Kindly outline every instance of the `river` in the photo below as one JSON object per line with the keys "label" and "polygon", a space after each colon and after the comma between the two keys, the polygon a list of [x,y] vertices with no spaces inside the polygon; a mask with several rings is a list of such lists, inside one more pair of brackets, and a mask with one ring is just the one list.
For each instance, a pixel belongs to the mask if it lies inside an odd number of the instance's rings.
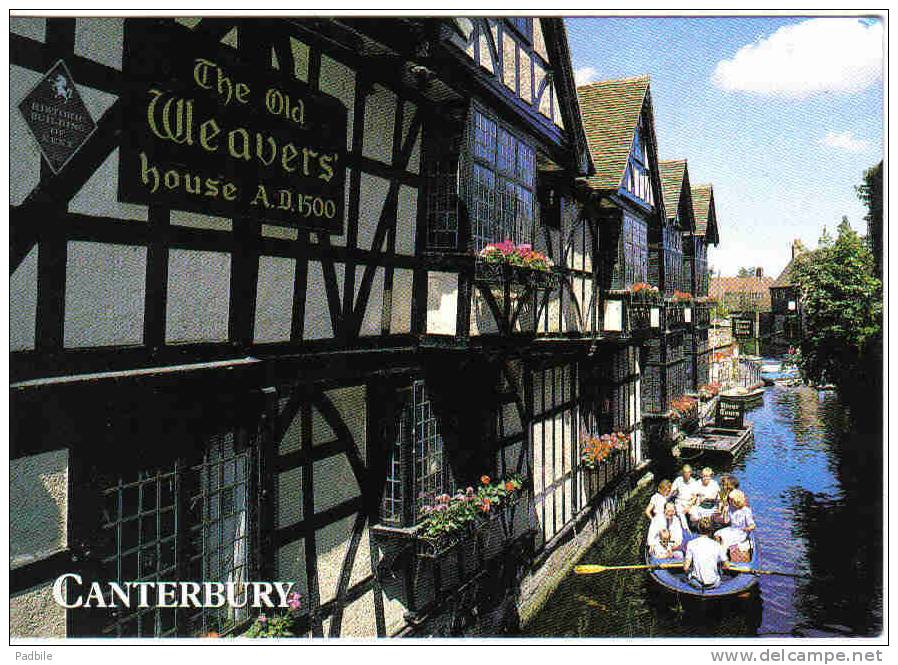
{"label": "river", "polygon": [[[691,603],[659,589],[644,572],[609,572],[588,576],[568,575],[523,630],[526,636],[561,637],[698,637],[702,636],[823,637],[874,636],[882,632],[881,434],[862,435],[853,428],[836,394],[804,387],[792,388],[774,386],[767,389],[763,402],[746,413],[755,426],[755,445],[731,467],[750,500],[758,526],[762,568],[799,573],[805,577],[761,577],[757,592],[746,599],[718,602]],[[630,500],[603,536],[581,558],[580,563],[624,564],[642,562],[642,548],[648,524],[643,510],[659,478]]]}

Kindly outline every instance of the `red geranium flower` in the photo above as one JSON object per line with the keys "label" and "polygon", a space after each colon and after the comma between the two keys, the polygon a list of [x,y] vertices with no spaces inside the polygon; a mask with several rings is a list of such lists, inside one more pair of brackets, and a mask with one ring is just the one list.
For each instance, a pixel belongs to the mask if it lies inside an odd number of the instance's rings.
{"label": "red geranium flower", "polygon": [[489,484],[491,480],[489,476],[487,475],[481,475],[480,480],[483,485],[487,485]]}

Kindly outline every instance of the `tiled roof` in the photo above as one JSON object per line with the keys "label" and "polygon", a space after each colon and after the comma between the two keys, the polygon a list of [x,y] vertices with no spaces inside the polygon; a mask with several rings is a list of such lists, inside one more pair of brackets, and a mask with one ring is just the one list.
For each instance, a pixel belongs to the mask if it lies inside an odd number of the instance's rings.
{"label": "tiled roof", "polygon": [[707,235],[709,242],[717,243],[718,239],[718,234],[716,220],[716,213],[713,201],[713,186],[709,184],[691,186],[691,191],[695,221],[695,231],[696,235]]}
{"label": "tiled roof", "polygon": [[774,284],[774,279],[769,276],[763,276],[759,278],[755,276],[749,277],[711,277],[709,288],[709,296],[720,301],[737,298],[748,300],[750,294],[754,296],[751,300],[759,304],[762,310],[770,309],[770,295],[769,288]]}
{"label": "tiled roof", "polygon": [[595,168],[595,174],[588,179],[590,186],[599,190],[617,191],[621,184],[649,85],[649,76],[634,77],[587,84],[577,88],[583,124]]}
{"label": "tiled roof", "polygon": [[[659,171],[662,187],[663,198],[668,218],[673,218],[677,215],[684,186],[684,180],[688,190],[688,173],[686,160],[661,160],[659,164]],[[681,228],[691,231],[694,227],[694,215],[686,220],[680,219]],[[690,201],[685,204],[691,206],[691,196],[689,196]]]}
{"label": "tiled roof", "polygon": [[763,276],[759,278],[755,276],[745,277],[723,276],[725,277],[713,277],[710,282],[710,290],[709,295],[713,296],[717,296],[733,292],[762,292],[767,290],[773,284],[774,280],[771,276]]}

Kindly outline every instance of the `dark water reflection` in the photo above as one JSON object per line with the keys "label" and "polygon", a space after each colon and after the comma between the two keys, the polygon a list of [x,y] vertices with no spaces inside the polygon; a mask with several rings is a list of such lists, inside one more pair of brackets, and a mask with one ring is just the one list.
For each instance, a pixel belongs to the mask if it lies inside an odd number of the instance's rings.
{"label": "dark water reflection", "polygon": [[[833,637],[878,635],[882,629],[881,436],[857,435],[836,395],[807,388],[768,388],[763,403],[748,413],[755,426],[755,445],[733,468],[749,497],[757,521],[762,567],[806,574],[807,578],[763,577],[752,598],[716,603],[696,603],[659,590],[644,573],[636,572],[567,577],[524,631],[531,636],[782,636]],[[652,490],[647,488],[627,505],[610,530],[581,560],[608,564],[641,562],[647,522],[641,512]]]}

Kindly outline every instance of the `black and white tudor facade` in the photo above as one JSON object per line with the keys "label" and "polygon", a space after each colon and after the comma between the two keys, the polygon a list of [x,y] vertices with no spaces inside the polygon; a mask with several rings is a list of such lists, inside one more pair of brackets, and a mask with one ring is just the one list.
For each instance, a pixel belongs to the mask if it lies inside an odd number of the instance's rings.
{"label": "black and white tudor facade", "polygon": [[[640,114],[645,141],[633,155],[632,191],[602,199],[591,186],[596,148],[586,141],[561,19],[12,19],[10,28],[11,614],[14,636],[182,636],[240,632],[253,617],[245,609],[67,611],[50,600],[50,585],[63,571],[105,580],[294,580],[303,597],[303,630],[310,636],[497,634],[516,625],[538,585],[588,517],[610,513],[646,462],[641,439],[640,348],[659,314],[621,303],[620,289],[649,277],[649,247],[666,229],[649,104]],[[525,499],[504,511],[485,529],[438,557],[422,551],[417,534],[421,505],[482,475],[525,478]],[[52,167],[22,104],[60,61],[97,127],[60,168]],[[534,245],[555,263],[550,273],[490,269],[475,256],[487,243],[506,240]],[[580,437],[613,431],[630,433],[630,447],[599,484],[579,464]],[[246,181],[270,176],[278,187],[240,200]],[[254,91],[268,88],[263,107],[248,111]]]}

